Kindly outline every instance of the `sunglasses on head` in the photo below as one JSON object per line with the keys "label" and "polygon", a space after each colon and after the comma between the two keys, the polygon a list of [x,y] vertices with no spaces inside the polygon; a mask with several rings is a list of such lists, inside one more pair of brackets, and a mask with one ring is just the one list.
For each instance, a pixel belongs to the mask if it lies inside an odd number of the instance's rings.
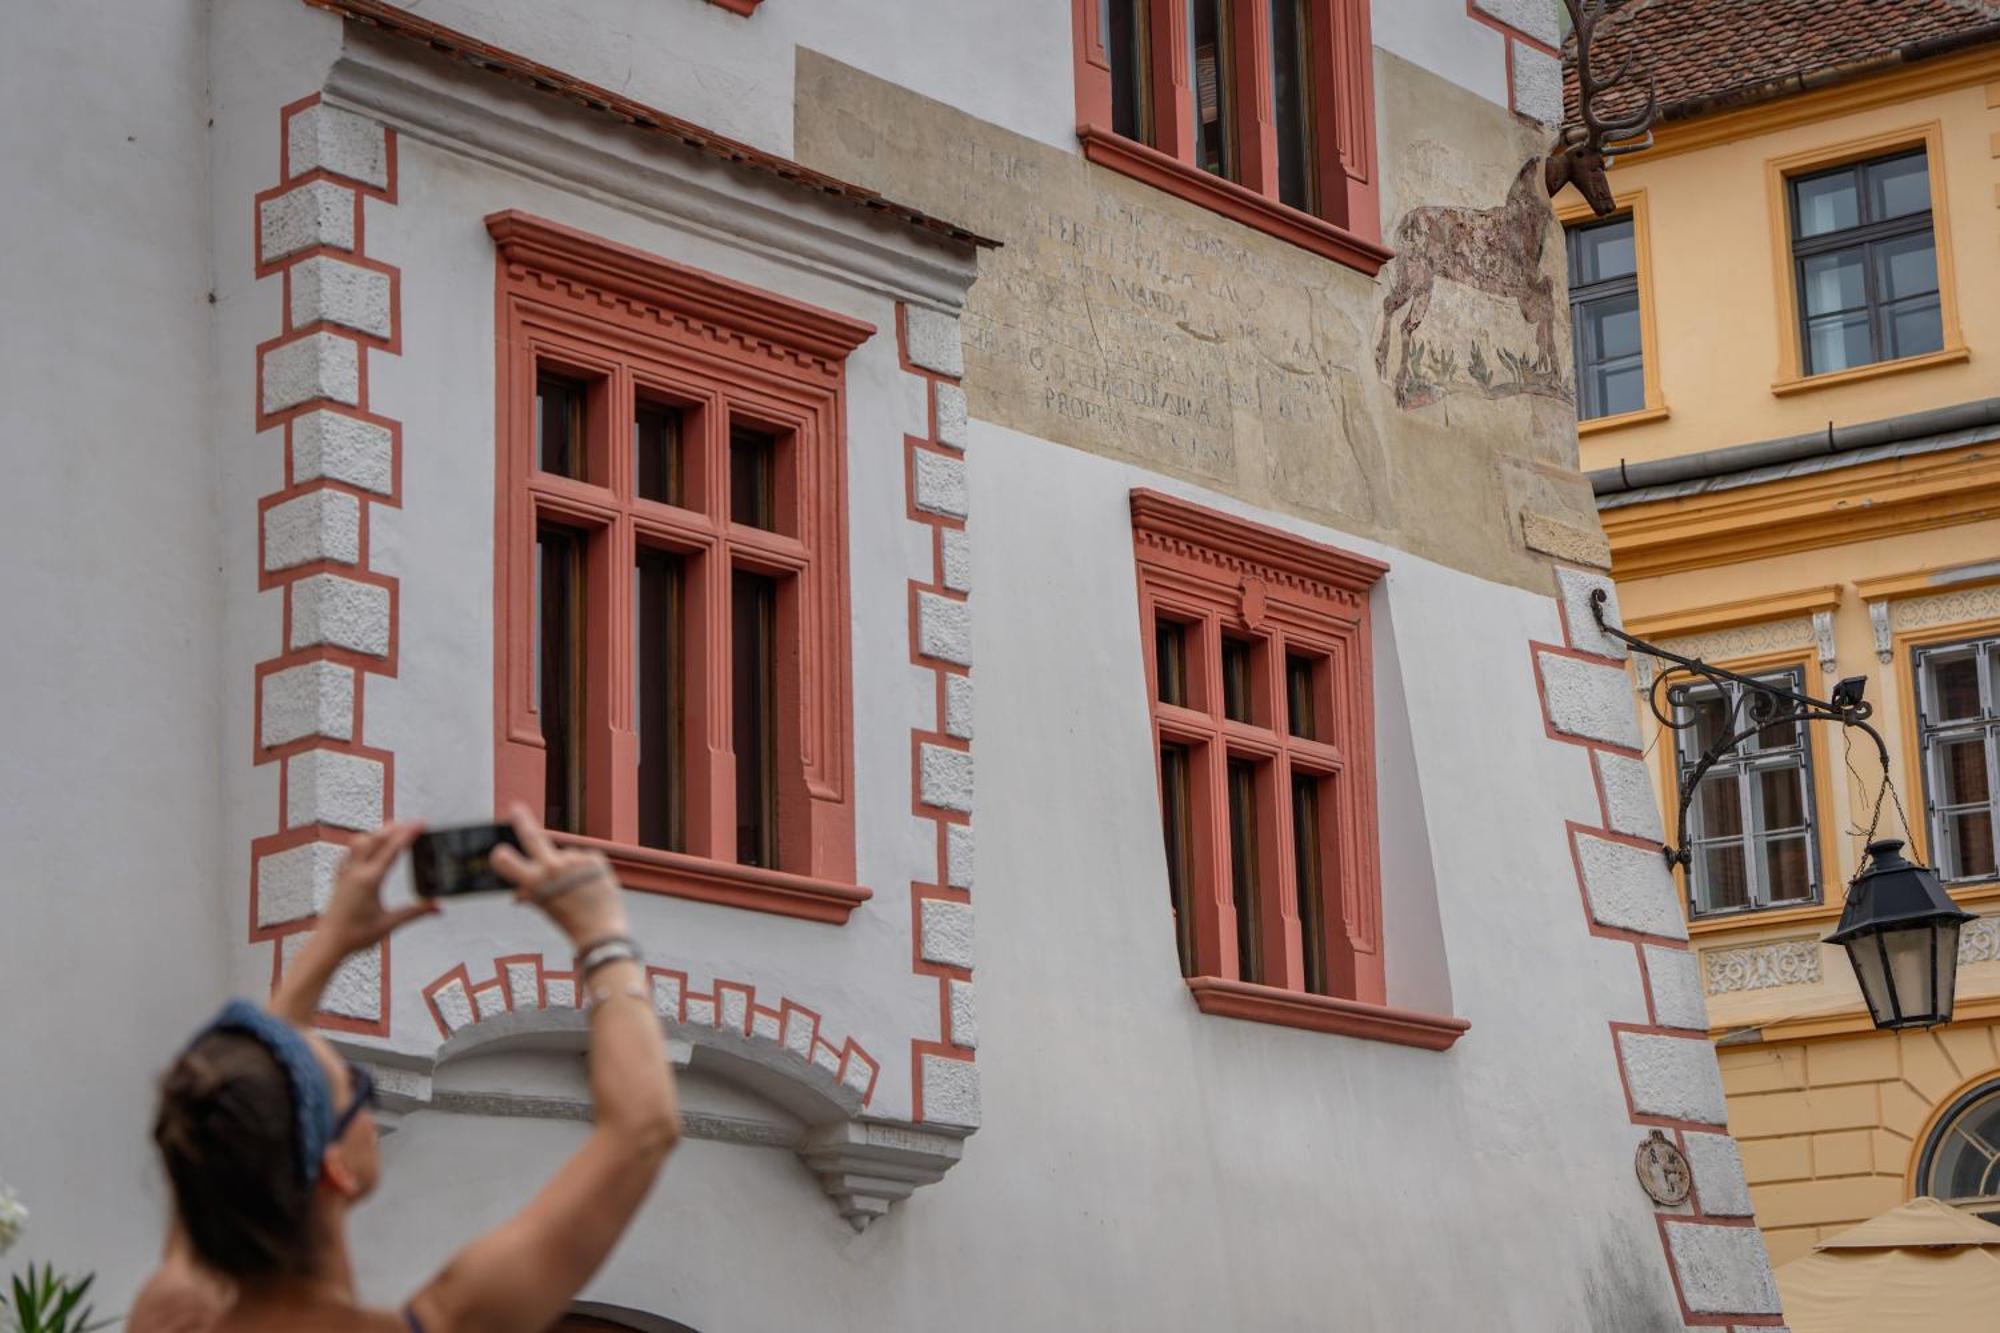
{"label": "sunglasses on head", "polygon": [[363,1108],[374,1108],[378,1103],[378,1093],[374,1076],[367,1068],[352,1061],[346,1061],[352,1092],[349,1103],[336,1119],[328,1143],[338,1141]]}

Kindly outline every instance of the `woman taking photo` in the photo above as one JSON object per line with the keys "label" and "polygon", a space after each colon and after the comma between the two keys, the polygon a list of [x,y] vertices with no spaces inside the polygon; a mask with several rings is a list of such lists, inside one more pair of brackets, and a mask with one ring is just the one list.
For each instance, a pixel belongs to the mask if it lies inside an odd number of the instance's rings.
{"label": "woman taking photo", "polygon": [[615,879],[601,856],[557,848],[525,807],[510,815],[523,851],[497,848],[492,864],[516,889],[517,899],[539,907],[573,944],[591,1017],[589,1071],[596,1118],[591,1135],[534,1200],[508,1223],[467,1245],[399,1311],[365,1310],[356,1300],[347,1240],[348,1214],[371,1193],[381,1173],[371,1077],[310,1029],[324,989],[341,960],[436,907],[430,904],[388,910],[379,901],[383,874],[419,833],[417,824],[394,823],[356,840],[337,875],[330,902],[265,1008],[233,1000],[181,1055],[163,1079],[154,1133],[172,1188],[176,1216],[166,1262],[136,1301],[127,1326],[134,1333],[382,1330],[397,1333],[536,1333],[552,1324],[602,1263],[642,1204],[679,1133],[672,1075]]}

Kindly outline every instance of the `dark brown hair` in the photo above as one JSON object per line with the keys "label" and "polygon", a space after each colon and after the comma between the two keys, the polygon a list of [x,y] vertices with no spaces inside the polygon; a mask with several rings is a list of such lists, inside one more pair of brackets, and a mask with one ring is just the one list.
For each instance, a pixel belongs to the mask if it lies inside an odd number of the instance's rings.
{"label": "dark brown hair", "polygon": [[153,1133],[170,1179],[178,1215],[198,1256],[211,1268],[240,1280],[304,1275],[311,1264],[310,1217],[313,1189],[298,1170],[293,1093],[277,1061],[253,1037],[223,1030],[203,1036],[180,1057],[163,1077]]}

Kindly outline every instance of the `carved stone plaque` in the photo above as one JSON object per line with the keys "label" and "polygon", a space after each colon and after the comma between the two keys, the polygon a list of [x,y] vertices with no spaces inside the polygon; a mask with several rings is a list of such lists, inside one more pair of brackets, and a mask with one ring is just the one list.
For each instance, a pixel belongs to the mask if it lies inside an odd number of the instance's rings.
{"label": "carved stone plaque", "polygon": [[1688,1200],[1691,1187],[1691,1169],[1682,1151],[1655,1128],[1638,1148],[1635,1155],[1635,1171],[1642,1186],[1655,1203],[1664,1206],[1676,1206]]}

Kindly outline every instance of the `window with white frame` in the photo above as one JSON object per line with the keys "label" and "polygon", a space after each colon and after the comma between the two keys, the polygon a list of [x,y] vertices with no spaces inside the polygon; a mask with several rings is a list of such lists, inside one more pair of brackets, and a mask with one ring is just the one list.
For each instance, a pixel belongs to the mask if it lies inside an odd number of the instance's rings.
{"label": "window with white frame", "polygon": [[2000,779],[2000,637],[1917,648],[1918,714],[1926,802],[1935,865],[1947,883],[1996,878],[1995,832]]}
{"label": "window with white frame", "polygon": [[[1753,727],[1743,687],[1731,685],[1687,686],[1677,707],[1677,774],[1681,792],[1695,784],[1689,811],[1689,839],[1693,855],[1687,878],[1692,917],[1818,902],[1821,896],[1818,858],[1814,840],[1811,757],[1805,728],[1797,722],[1777,722],[1752,731],[1696,779],[1701,757],[1718,736],[1736,734]],[[1803,691],[1802,670],[1794,669],[1755,676],[1758,681],[1796,692]]]}

